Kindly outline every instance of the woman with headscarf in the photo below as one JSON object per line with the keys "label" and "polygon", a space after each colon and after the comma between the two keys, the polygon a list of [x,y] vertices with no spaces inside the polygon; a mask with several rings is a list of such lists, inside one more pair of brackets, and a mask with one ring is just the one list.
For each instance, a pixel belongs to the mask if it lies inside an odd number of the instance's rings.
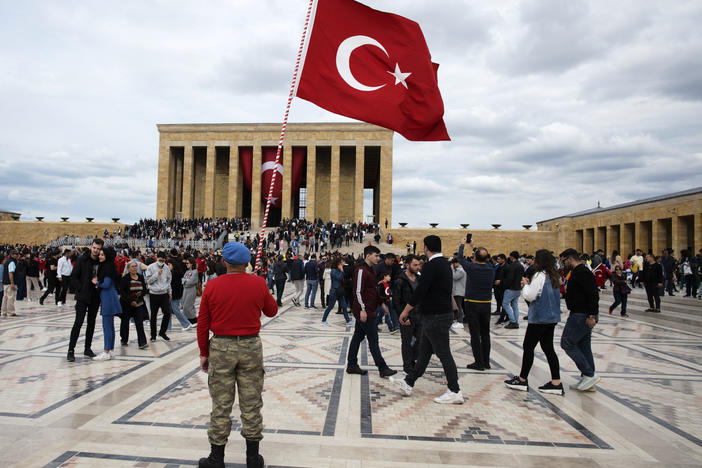
{"label": "woman with headscarf", "polygon": [[129,325],[130,319],[133,319],[137,333],[139,349],[146,349],[148,346],[143,326],[144,319],[149,315],[145,305],[144,297],[148,291],[143,277],[139,272],[139,263],[135,260],[131,260],[126,265],[120,285],[120,291],[123,307],[123,313],[121,317],[120,333],[122,346],[127,346],[129,337]]}
{"label": "woman with headscarf", "polygon": [[[183,292],[181,302],[183,312],[187,318],[191,323],[196,323],[197,315],[195,308],[195,300],[197,296],[196,288],[198,283],[198,276],[197,265],[192,257],[188,256],[185,260],[185,272],[182,278]],[[195,327],[192,324],[191,326],[182,328],[188,330]]]}
{"label": "woman with headscarf", "polygon": [[122,313],[122,311],[116,287],[118,275],[114,260],[116,255],[115,250],[111,247],[105,247],[100,251],[99,260],[98,276],[91,281],[100,289],[101,311],[104,340],[104,351],[93,359],[99,361],[111,360],[114,347],[115,335],[114,320],[114,316]]}

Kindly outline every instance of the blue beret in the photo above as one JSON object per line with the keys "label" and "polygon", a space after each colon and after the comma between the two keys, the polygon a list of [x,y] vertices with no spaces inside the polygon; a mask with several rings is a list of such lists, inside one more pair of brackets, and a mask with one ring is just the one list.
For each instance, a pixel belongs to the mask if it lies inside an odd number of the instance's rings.
{"label": "blue beret", "polygon": [[225,262],[232,265],[236,265],[249,263],[251,259],[251,253],[242,243],[236,242],[227,242],[222,249],[222,257]]}

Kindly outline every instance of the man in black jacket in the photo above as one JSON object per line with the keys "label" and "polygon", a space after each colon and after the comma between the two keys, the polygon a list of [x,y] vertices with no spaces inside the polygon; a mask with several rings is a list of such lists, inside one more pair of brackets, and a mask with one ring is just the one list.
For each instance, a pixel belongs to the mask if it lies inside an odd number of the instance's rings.
{"label": "man in black jacket", "polygon": [[282,255],[278,255],[277,260],[273,267],[274,275],[274,281],[276,290],[277,298],[277,304],[280,308],[282,305],[282,298],[284,290],[285,284],[287,280],[288,267],[286,262],[283,259]]}
{"label": "man in black jacket", "polygon": [[[417,359],[419,343],[421,336],[420,313],[419,306],[413,309],[410,313],[408,323],[400,323],[401,343],[401,351],[403,363],[403,369],[407,376],[414,366]],[[410,254],[407,258],[406,263],[406,270],[400,272],[396,281],[394,282],[392,290],[392,304],[395,309],[398,316],[400,315],[411,298],[418,284],[419,259],[415,256]]]}
{"label": "man in black jacket", "polygon": [[562,262],[567,270],[565,300],[570,313],[562,333],[561,342],[561,347],[575,363],[581,373],[582,377],[579,383],[569,388],[581,391],[590,391],[601,379],[596,375],[594,360],[591,348],[591,333],[598,320],[598,308],[599,294],[594,275],[581,258],[576,250],[571,248],[566,250],[560,255]]}
{"label": "man in black jacket", "polygon": [[409,396],[417,379],[423,375],[432,355],[436,354],[440,360],[447,380],[448,389],[444,394],[433,399],[436,403],[449,404],[462,404],[464,400],[459,386],[456,366],[450,350],[449,332],[453,321],[452,293],[453,279],[452,271],[447,259],[441,254],[441,239],[437,236],[431,235],[424,238],[424,250],[429,260],[424,264],[418,286],[400,316],[400,323],[407,323],[411,310],[417,305],[421,305],[421,323],[422,331],[417,362],[415,366],[404,379],[391,379],[399,388],[405,396]]}
{"label": "man in black jacket", "polygon": [[[468,323],[471,340],[471,346],[474,358],[474,363],[466,365],[468,369],[483,371],[490,368],[490,351],[491,347],[489,327],[490,323],[490,312],[492,296],[492,291],[495,275],[495,269],[488,261],[490,257],[487,249],[480,247],[475,250],[475,263],[464,257],[465,238],[463,239],[459,247],[457,258],[467,275],[466,288],[464,295],[464,302],[467,307],[465,319]],[[472,248],[472,242],[468,245]]]}
{"label": "man in black jacket", "polygon": [[97,313],[100,303],[99,290],[93,281],[97,279],[97,275],[99,263],[99,255],[104,243],[102,239],[94,238],[88,252],[79,257],[76,262],[71,275],[71,280],[75,293],[76,301],[75,308],[76,314],[70,337],[67,359],[70,363],[75,361],[74,351],[86,314],[88,318],[86,330],[84,355],[92,358],[96,356],[91,347]]}
{"label": "man in black jacket", "polygon": [[642,275],[643,281],[649,304],[649,308],[645,312],[651,312],[660,313],[660,292],[663,288],[664,278],[663,269],[661,264],[657,263],[654,255],[650,253],[646,255]]}
{"label": "man in black jacket", "polygon": [[514,251],[509,254],[509,261],[504,268],[504,294],[502,306],[509,319],[509,323],[504,328],[513,329],[519,328],[518,320],[519,316],[518,302],[521,295],[521,280],[523,276],[524,270],[519,260],[519,253]]}

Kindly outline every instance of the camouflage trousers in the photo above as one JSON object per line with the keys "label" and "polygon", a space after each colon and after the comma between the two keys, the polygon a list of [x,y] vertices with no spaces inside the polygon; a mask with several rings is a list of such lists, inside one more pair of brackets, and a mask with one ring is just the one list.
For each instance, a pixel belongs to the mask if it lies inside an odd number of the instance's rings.
{"label": "camouflage trousers", "polygon": [[242,427],[241,434],[246,440],[257,441],[262,439],[263,424],[261,410],[263,405],[262,396],[264,373],[261,337],[221,337],[213,336],[209,343],[209,358],[208,381],[209,391],[212,401],[212,410],[208,434],[209,442],[214,445],[225,445],[231,430],[232,422],[230,417],[236,393],[238,393]]}

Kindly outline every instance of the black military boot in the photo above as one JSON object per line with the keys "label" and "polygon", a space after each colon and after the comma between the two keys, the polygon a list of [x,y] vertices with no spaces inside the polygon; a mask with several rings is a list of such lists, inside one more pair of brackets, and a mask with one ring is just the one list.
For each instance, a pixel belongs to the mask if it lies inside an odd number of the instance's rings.
{"label": "black military boot", "polygon": [[210,455],[206,458],[201,458],[199,461],[199,468],[225,468],[224,457],[224,453],[225,445],[215,445],[211,444],[211,450]]}
{"label": "black military boot", "polygon": [[254,441],[246,440],[246,458],[247,468],[264,468],[264,461],[263,457],[259,453],[259,441]]}

